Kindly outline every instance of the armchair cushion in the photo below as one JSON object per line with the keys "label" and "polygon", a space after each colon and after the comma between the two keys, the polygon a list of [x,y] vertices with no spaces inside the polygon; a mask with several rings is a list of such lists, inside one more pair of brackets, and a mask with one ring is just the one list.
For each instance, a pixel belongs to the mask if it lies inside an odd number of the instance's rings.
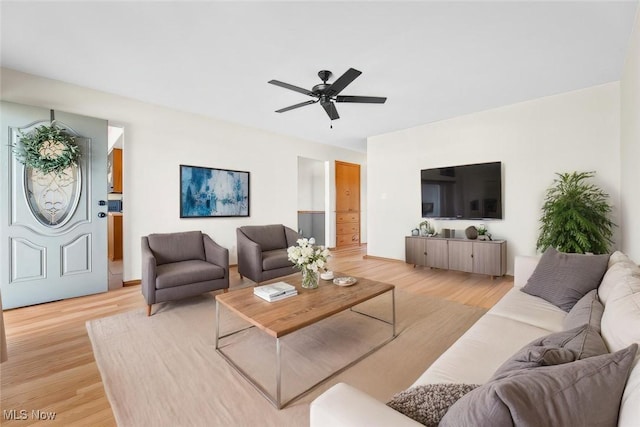
{"label": "armchair cushion", "polygon": [[262,263],[263,271],[271,270],[284,267],[290,267],[294,264],[288,259],[288,253],[284,249],[279,249],[270,251],[262,252]]}
{"label": "armchair cushion", "polygon": [[242,232],[252,241],[258,243],[262,252],[280,249],[287,248],[287,241],[284,226],[280,224],[273,224],[275,225],[247,226],[241,227]]}
{"label": "armchair cushion", "polygon": [[156,289],[162,289],[189,284],[219,279],[223,278],[225,274],[224,268],[201,260],[184,261],[171,263],[160,265],[157,268]]}
{"label": "armchair cushion", "polygon": [[205,253],[202,234],[200,231],[190,231],[188,232],[157,234],[150,234],[148,237],[149,246],[155,258],[158,266],[170,263],[191,260],[205,260]]}

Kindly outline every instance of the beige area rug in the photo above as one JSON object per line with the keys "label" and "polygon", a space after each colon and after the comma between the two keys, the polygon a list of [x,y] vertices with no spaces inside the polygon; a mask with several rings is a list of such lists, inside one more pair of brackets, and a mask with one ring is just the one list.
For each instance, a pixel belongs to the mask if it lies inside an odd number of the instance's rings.
{"label": "beige area rug", "polygon": [[[143,309],[87,322],[87,327],[103,382],[117,422],[121,426],[307,426],[309,422],[309,403],[336,382],[346,382],[385,402],[394,394],[406,388],[443,352],[487,310],[429,297],[413,295],[396,290],[397,337],[380,349],[281,410],[277,410],[218,354],[214,349],[215,305],[213,294],[157,306],[154,316],[147,317]],[[367,317],[348,311],[282,338],[283,396],[285,400],[304,390],[331,371],[344,365],[389,336],[391,327]],[[222,349],[269,390],[275,390],[275,341],[254,327],[221,341]],[[361,311],[388,318],[390,296],[385,295],[357,307]],[[221,333],[242,329],[245,324],[226,309],[221,309]]]}

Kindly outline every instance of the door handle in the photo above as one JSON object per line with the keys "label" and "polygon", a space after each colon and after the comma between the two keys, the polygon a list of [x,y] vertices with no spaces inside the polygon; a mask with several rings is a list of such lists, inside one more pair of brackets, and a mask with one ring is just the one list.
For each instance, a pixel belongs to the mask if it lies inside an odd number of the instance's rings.
{"label": "door handle", "polygon": [[99,218],[103,218],[107,216],[107,214],[103,212],[99,212],[98,215]]}

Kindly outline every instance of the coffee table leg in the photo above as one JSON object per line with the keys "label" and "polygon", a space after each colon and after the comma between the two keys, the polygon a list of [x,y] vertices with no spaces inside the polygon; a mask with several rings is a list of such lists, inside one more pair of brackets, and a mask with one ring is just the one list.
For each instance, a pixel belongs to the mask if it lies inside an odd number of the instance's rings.
{"label": "coffee table leg", "polygon": [[280,339],[276,337],[276,359],[277,357],[276,364],[276,404],[278,409],[281,409],[281,354]]}
{"label": "coffee table leg", "polygon": [[392,336],[396,338],[396,314],[395,295],[395,288],[393,288],[392,291]]}
{"label": "coffee table leg", "polygon": [[219,347],[218,345],[219,339],[219,335],[220,315],[220,306],[218,301],[216,299],[216,317],[215,338],[215,347],[216,351]]}

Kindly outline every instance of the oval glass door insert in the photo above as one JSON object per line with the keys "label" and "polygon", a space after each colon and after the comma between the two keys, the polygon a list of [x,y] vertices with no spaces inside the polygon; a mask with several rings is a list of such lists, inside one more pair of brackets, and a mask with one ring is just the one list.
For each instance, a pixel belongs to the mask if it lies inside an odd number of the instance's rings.
{"label": "oval glass door insert", "polygon": [[81,170],[78,164],[67,168],[62,173],[43,173],[30,167],[24,167],[25,194],[30,210],[36,219],[46,227],[57,228],[62,226],[71,219],[78,205],[81,191]]}

